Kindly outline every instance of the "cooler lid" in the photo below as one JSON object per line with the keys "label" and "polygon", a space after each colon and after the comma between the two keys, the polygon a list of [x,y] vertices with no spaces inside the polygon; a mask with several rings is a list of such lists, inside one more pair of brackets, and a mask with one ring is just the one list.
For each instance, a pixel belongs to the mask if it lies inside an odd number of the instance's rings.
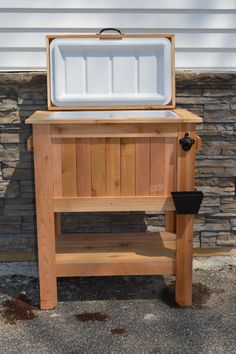
{"label": "cooler lid", "polygon": [[49,66],[48,75],[48,108],[54,110],[71,109],[75,110],[98,109],[145,109],[174,108],[174,74],[173,35],[116,35],[48,36],[48,45]]}

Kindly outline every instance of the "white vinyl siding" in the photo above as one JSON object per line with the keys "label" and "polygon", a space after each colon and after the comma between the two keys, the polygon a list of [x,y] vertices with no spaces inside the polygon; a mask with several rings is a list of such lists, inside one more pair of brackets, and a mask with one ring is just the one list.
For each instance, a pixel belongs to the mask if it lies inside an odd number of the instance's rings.
{"label": "white vinyl siding", "polygon": [[39,1],[25,0],[0,0],[0,71],[42,70],[46,69],[45,46],[45,34],[64,33],[96,33],[104,27],[115,27],[121,29],[125,33],[174,33],[176,37],[176,68],[180,70],[232,71],[236,69],[236,0],[114,0],[43,0]]}

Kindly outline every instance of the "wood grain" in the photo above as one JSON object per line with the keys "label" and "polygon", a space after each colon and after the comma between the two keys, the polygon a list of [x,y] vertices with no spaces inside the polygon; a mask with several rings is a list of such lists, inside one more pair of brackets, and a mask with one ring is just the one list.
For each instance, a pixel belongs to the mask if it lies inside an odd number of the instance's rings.
{"label": "wood grain", "polygon": [[165,151],[164,138],[151,138],[150,141],[150,195],[164,195],[164,186],[165,166]]}
{"label": "wood grain", "polygon": [[106,141],[106,195],[113,196],[119,196],[120,194],[120,143],[120,139],[118,138],[107,138]]}
{"label": "wood grain", "polygon": [[136,170],[135,174],[136,176],[136,195],[138,196],[142,196],[149,195],[150,172],[149,168],[150,158],[150,143],[149,138],[137,138],[136,141],[136,166],[135,164]]}
{"label": "wood grain", "polygon": [[[236,250],[235,248],[225,247],[222,247],[218,248],[193,248],[193,256],[199,257],[224,256],[235,256],[236,254]],[[35,253],[33,252],[26,252],[22,251],[24,252],[8,252],[0,253],[0,261],[10,262],[23,261],[36,261],[37,257]]]}
{"label": "wood grain", "polygon": [[105,138],[93,138],[95,139],[91,139],[91,164],[92,186],[92,196],[104,196],[106,195],[106,191],[105,180],[106,176],[105,155]]}
{"label": "wood grain", "polygon": [[174,233],[166,232],[131,232],[127,233],[90,233],[68,234],[64,234],[60,235],[57,239],[57,252],[60,253],[67,252],[69,249],[71,253],[75,248],[80,251],[86,249],[91,251],[91,248],[95,249],[115,247],[116,248],[123,247],[124,249],[129,248],[140,248],[144,249],[149,248],[153,249],[154,247],[159,248],[159,247],[163,248],[164,247],[172,250],[176,249],[176,236]]}
{"label": "wood grain", "polygon": [[192,306],[192,269],[193,247],[192,243],[193,235],[193,227],[194,215],[177,215],[176,222],[176,233],[177,237],[176,246],[176,292],[175,297],[176,303],[180,306],[186,307]]}
{"label": "wood grain", "polygon": [[91,150],[90,139],[88,138],[79,138],[81,139],[76,139],[76,145],[77,175],[77,194],[82,197],[85,196],[91,196]]}
{"label": "wood grain", "polygon": [[55,307],[57,303],[56,265],[55,262],[55,231],[53,205],[53,187],[52,154],[50,131],[50,127],[47,125],[35,125],[33,129],[34,147],[35,145],[34,154],[35,182],[36,196],[36,206],[37,228],[38,252],[39,278],[40,278],[40,305],[41,309],[51,309]]}
{"label": "wood grain", "polygon": [[75,212],[110,211],[156,211],[175,210],[172,198],[163,196],[132,196],[108,197],[90,197],[68,198],[54,198],[54,212]]}
{"label": "wood grain", "polygon": [[175,175],[176,165],[176,154],[177,156],[176,141],[178,139],[170,138],[165,138],[164,142],[165,146],[164,153],[164,194],[169,196],[171,192],[175,190],[176,186],[175,180],[176,174]]}
{"label": "wood grain", "polygon": [[63,192],[63,196],[66,197],[73,197],[77,196],[77,178],[76,157],[76,148],[75,139],[63,139],[62,142],[61,146],[62,150],[62,176]]}
{"label": "wood grain", "polygon": [[[182,306],[192,306],[192,267],[193,247],[192,243],[193,235],[193,225],[194,215],[176,215],[176,233],[177,237],[176,244],[176,291],[175,295],[176,303]],[[195,184],[195,153],[196,147],[194,144],[188,152],[183,150],[180,144],[178,144],[177,179],[177,191],[193,191]],[[189,132],[190,137],[195,135],[195,124],[181,124],[179,127],[179,139],[184,136],[185,132]]]}
{"label": "wood grain", "polygon": [[[81,275],[85,276],[98,275],[133,275],[156,274],[175,274],[175,235],[170,233],[137,233],[125,234],[120,234],[101,234],[63,235],[57,241],[57,250],[56,259],[58,276],[66,276]],[[68,242],[64,241],[68,237]]]}
{"label": "wood grain", "polygon": [[[47,111],[37,111],[24,121],[27,124],[51,124],[52,129],[55,125],[59,125],[82,124],[110,124],[114,125],[121,124],[154,124],[158,123],[166,125],[170,129],[172,124],[187,123],[202,123],[203,119],[195,114],[185,109],[175,109],[173,110],[178,116],[174,118],[170,118],[166,119],[165,117],[159,118],[148,118],[145,114],[143,118],[129,118],[125,117],[125,110],[123,118],[106,118],[108,117],[100,118],[93,117],[79,118],[79,113],[77,118],[76,116],[72,118],[65,113],[65,118],[59,118],[54,116],[53,112]],[[56,130],[53,134],[60,134],[60,131]],[[79,124],[78,121],[78,117],[79,119]],[[167,107],[164,108],[167,109]]]}
{"label": "wood grain", "polygon": [[[178,142],[177,139],[172,138],[166,138],[165,141],[167,143],[167,147],[165,150],[165,189],[168,194],[169,194],[173,191],[177,191],[177,158],[178,150],[177,146]],[[176,212],[174,211],[166,211],[165,214],[165,230],[169,232],[176,232]],[[168,169],[170,169],[170,175],[168,170]],[[167,161],[167,160],[169,161],[169,166]]]}
{"label": "wood grain", "polygon": [[[96,138],[103,137],[167,137],[178,137],[178,133],[177,124],[156,124],[155,119],[152,119],[152,123],[139,123],[139,119],[131,118],[127,118],[125,123],[123,123],[124,119],[122,117],[120,120],[120,124],[115,126],[114,124],[106,123],[99,124],[101,119],[96,123],[88,123],[89,118],[77,118],[77,124],[58,124],[52,125],[51,130],[53,138],[79,138],[92,137]],[[113,122],[113,120],[120,118],[111,118],[110,121]],[[110,118],[105,118],[107,123]],[[87,123],[80,123],[87,120]]]}
{"label": "wood grain", "polygon": [[131,138],[122,138],[121,141],[121,195],[124,196],[130,196],[135,195],[135,139]]}
{"label": "wood grain", "polygon": [[[123,262],[109,263],[109,261],[99,262],[100,263],[90,261],[84,262],[77,262],[78,259],[68,261],[64,263],[60,256],[56,255],[56,271],[57,277],[87,276],[107,276],[142,275],[160,275],[175,274],[175,260],[171,258],[163,256],[156,259],[151,258],[147,261],[139,260],[131,262],[129,261]],[[110,260],[114,257],[116,257],[116,254],[111,254]]]}
{"label": "wood grain", "polygon": [[54,196],[57,197],[62,197],[63,192],[62,184],[63,186],[62,179],[62,162],[61,143],[61,139],[52,139],[52,153],[53,173],[53,178]]}

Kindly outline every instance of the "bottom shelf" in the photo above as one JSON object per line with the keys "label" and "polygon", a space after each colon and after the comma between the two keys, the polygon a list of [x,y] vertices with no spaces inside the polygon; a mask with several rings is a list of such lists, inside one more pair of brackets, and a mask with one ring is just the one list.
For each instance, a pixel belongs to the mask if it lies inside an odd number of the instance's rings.
{"label": "bottom shelf", "polygon": [[56,272],[58,277],[73,276],[101,276],[124,275],[150,275],[175,274],[175,261],[176,235],[168,232],[162,232],[158,233],[106,233],[101,234],[97,233],[89,234],[68,234],[57,236],[56,241]]}

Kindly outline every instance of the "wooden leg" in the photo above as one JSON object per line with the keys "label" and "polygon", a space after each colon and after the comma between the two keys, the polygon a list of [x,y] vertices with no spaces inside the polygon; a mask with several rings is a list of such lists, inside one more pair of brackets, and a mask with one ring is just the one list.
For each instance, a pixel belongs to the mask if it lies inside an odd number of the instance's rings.
{"label": "wooden leg", "polygon": [[193,233],[193,223],[194,215],[177,215],[176,222],[176,284],[175,297],[176,303],[180,306],[192,306],[192,259],[193,249],[192,245]]}
{"label": "wooden leg", "polygon": [[55,251],[55,226],[54,221],[53,198],[52,164],[50,131],[50,125],[33,125],[34,153],[35,179],[36,199],[37,228],[38,250],[39,279],[40,281],[40,305],[41,309],[53,309],[57,304],[57,289],[56,274]]}
{"label": "wooden leg", "polygon": [[[176,303],[180,306],[192,306],[192,257],[193,251],[192,247],[193,233],[193,223],[194,215],[177,215],[176,218],[176,288],[175,295]],[[188,151],[183,150],[180,144],[178,144],[177,178],[177,191],[193,191],[195,183],[195,156],[196,144]],[[178,139],[181,139],[184,135],[188,131],[191,137],[195,137],[195,124],[179,124],[179,134]]]}
{"label": "wooden leg", "polygon": [[170,232],[175,233],[176,231],[176,212],[174,211],[166,211],[165,214],[165,230],[166,232]]}

